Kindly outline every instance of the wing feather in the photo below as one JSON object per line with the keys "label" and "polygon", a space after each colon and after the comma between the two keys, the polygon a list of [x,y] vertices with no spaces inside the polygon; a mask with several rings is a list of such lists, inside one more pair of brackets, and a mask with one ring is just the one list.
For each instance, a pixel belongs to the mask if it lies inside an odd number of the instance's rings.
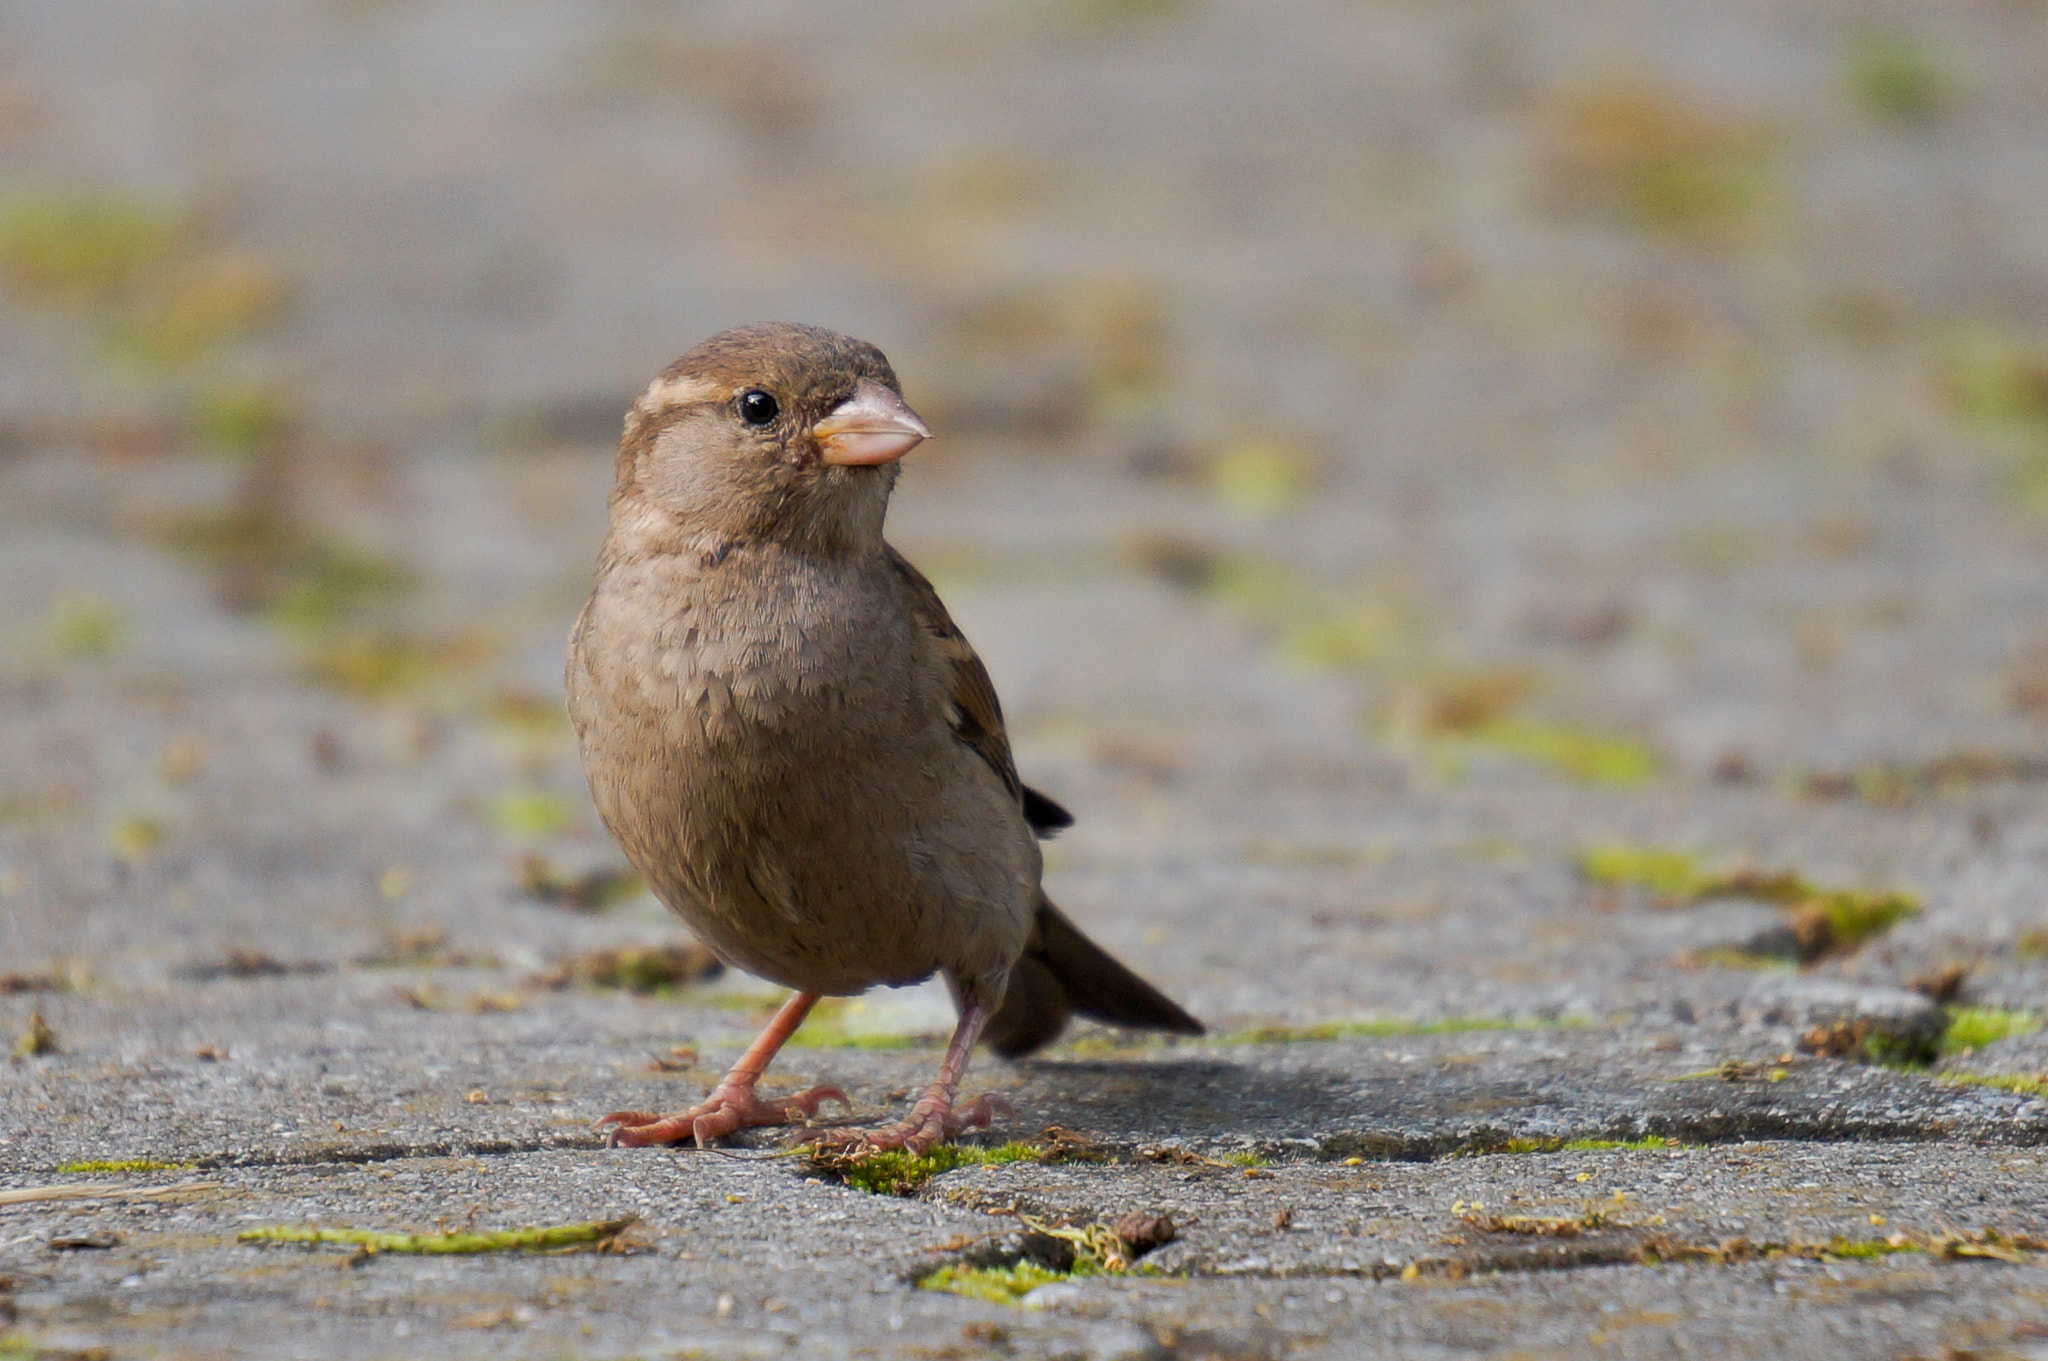
{"label": "wing feather", "polygon": [[930,581],[891,546],[887,558],[904,586],[913,614],[944,667],[948,689],[946,719],[956,738],[987,763],[1003,782],[1034,829],[1040,836],[1048,836],[1072,824],[1072,815],[1048,797],[1024,786],[1017,773],[996,691],[982,661],[951,618]]}

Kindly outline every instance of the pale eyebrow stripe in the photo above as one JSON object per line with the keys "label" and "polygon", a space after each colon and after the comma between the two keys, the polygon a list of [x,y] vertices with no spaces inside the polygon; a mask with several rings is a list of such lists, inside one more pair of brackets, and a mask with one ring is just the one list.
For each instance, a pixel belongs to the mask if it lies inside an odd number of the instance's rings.
{"label": "pale eyebrow stripe", "polygon": [[715,399],[719,393],[716,385],[697,377],[665,377],[655,379],[634,404],[635,411],[645,416],[667,409]]}

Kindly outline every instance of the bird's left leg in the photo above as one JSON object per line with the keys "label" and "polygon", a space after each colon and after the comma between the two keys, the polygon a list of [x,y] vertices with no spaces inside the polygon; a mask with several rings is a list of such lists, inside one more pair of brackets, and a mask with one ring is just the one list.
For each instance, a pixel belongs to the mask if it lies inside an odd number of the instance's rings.
{"label": "bird's left leg", "polygon": [[805,1135],[798,1142],[853,1152],[901,1149],[916,1156],[966,1129],[988,1125],[998,1110],[1009,1112],[1008,1103],[989,1093],[956,1107],[956,1092],[973,1048],[990,1016],[989,1009],[977,1002],[965,1003],[935,1080],[903,1121],[873,1129],[833,1129]]}
{"label": "bird's left leg", "polygon": [[742,1128],[784,1124],[800,1116],[814,1117],[822,1101],[833,1100],[850,1107],[846,1094],[833,1087],[815,1087],[791,1097],[770,1100],[759,1097],[754,1088],[770,1062],[800,1025],[819,998],[815,993],[798,993],[784,1004],[730,1072],[701,1104],[665,1118],[653,1112],[615,1111],[595,1123],[601,1128],[610,1126],[606,1139],[607,1147],[634,1147],[693,1140],[701,1148]]}

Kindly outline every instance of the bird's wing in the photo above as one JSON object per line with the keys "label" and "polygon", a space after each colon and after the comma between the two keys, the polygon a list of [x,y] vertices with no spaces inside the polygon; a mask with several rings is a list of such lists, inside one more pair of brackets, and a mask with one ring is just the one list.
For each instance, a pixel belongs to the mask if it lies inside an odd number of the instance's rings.
{"label": "bird's wing", "polygon": [[955,736],[993,769],[1016,799],[1034,831],[1045,837],[1073,824],[1073,817],[1056,802],[1023,784],[1016,770],[997,696],[984,664],[950,617],[932,584],[892,547],[887,548],[889,562],[905,586],[912,612],[944,668],[948,691],[946,719]]}

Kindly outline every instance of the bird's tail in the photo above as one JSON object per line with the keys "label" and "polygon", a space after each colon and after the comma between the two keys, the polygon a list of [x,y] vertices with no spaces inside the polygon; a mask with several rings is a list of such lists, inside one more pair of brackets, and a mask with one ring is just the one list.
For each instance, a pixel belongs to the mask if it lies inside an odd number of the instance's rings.
{"label": "bird's tail", "polygon": [[1060,1034],[1072,1013],[1127,1027],[1194,1035],[1205,1033],[1200,1022],[1081,933],[1064,914],[1041,895],[1031,939],[1013,971],[1005,999],[984,1030],[984,1040],[994,1052],[1006,1058],[1019,1058],[1048,1044]]}

